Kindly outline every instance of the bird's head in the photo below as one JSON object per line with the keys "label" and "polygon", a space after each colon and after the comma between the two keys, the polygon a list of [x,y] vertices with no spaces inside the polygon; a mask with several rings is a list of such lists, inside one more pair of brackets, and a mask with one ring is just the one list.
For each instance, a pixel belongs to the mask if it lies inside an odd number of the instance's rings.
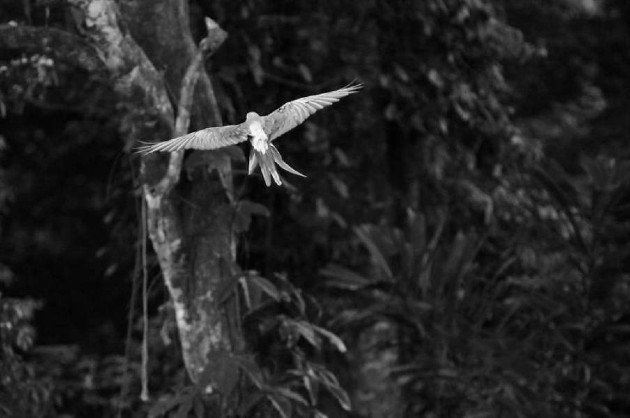
{"label": "bird's head", "polygon": [[257,113],[253,112],[249,112],[247,115],[246,122],[249,132],[248,134],[251,138],[251,142],[254,149],[264,154],[267,150],[269,141],[268,136],[264,131],[262,124],[262,119]]}

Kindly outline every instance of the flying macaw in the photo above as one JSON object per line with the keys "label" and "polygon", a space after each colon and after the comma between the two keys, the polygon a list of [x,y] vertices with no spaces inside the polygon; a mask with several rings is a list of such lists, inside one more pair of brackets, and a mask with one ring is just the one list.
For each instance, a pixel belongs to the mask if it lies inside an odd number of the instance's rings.
{"label": "flying macaw", "polygon": [[212,150],[250,140],[252,147],[249,159],[249,167],[248,172],[250,176],[259,164],[266,185],[270,187],[272,177],[277,185],[282,185],[275,163],[283,169],[293,174],[306,177],[289,166],[282,158],[278,150],[271,142],[275,139],[298,126],[316,112],[338,101],[342,98],[358,91],[363,86],[359,84],[351,84],[346,87],[333,91],[297,99],[286,103],[273,112],[265,116],[261,116],[254,112],[247,113],[246,119],[242,124],[217,127],[212,127],[197,131],[163,142],[139,147],[137,151],[144,155],[157,151],[172,152],[187,149]]}

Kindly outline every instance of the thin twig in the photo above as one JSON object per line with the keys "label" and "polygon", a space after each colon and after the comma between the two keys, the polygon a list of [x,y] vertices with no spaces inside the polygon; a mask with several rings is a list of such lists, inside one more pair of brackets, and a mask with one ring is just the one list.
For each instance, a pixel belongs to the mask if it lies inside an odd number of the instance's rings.
{"label": "thin twig", "polygon": [[142,244],[142,271],[143,277],[142,286],[143,296],[142,294],[143,312],[143,332],[142,355],[142,372],[141,370],[142,389],[140,397],[142,401],[149,401],[148,380],[148,324],[148,301],[147,288],[148,284],[147,263],[147,234],[146,221],[147,217],[146,210],[146,203],[143,201],[142,208],[142,232],[141,236]]}
{"label": "thin twig", "polygon": [[[134,313],[134,304],[136,300],[138,288],[138,280],[140,272],[140,266],[142,259],[142,243],[139,247],[136,243],[136,253],[134,267],[132,275],[132,285],[128,311],[127,326],[125,341],[125,350],[124,377],[120,391],[117,412],[117,418],[122,418],[123,407],[124,401],[127,396],[130,384],[130,378],[129,367],[131,352],[132,336]],[[136,206],[136,215],[140,220],[138,227],[138,235],[143,236],[142,232],[145,221],[142,217],[142,207],[144,204],[144,200],[139,200],[141,207]],[[136,184],[137,179],[133,170],[133,164],[129,160],[131,176],[133,180],[133,184]]]}

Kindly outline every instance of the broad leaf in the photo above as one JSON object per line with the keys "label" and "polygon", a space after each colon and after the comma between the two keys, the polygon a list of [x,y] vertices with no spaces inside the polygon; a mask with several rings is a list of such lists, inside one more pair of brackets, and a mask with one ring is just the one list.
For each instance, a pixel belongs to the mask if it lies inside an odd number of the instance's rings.
{"label": "broad leaf", "polygon": [[372,283],[371,280],[352,271],[336,264],[330,264],[319,271],[321,274],[328,277],[325,283],[327,286],[349,290],[358,290],[367,287]]}
{"label": "broad leaf", "polygon": [[258,275],[248,275],[245,280],[248,285],[253,285],[261,291],[271,297],[274,301],[278,301],[282,300],[280,291],[272,282],[265,278]]}
{"label": "broad leaf", "polygon": [[290,401],[280,396],[272,394],[268,394],[267,399],[269,400],[273,407],[279,414],[283,418],[293,418],[292,411],[292,407]]}
{"label": "broad leaf", "polygon": [[338,336],[331,332],[323,328],[313,325],[313,329],[317,332],[321,334],[325,337],[336,347],[339,352],[344,353],[348,351],[343,341]]}
{"label": "broad leaf", "polygon": [[308,402],[303,396],[289,388],[283,387],[276,387],[275,389],[274,387],[274,392],[279,394],[280,395],[304,405],[305,406],[309,406]]}

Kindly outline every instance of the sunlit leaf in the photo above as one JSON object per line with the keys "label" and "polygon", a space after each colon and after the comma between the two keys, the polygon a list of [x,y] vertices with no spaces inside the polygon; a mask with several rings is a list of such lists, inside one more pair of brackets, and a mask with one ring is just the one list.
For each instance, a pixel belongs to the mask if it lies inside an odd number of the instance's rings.
{"label": "sunlit leaf", "polygon": [[305,387],[308,393],[311,405],[316,405],[318,401],[319,389],[319,383],[309,375],[304,374],[302,378]]}
{"label": "sunlit leaf", "polygon": [[339,352],[344,353],[348,350],[347,349],[344,343],[338,336],[331,332],[323,328],[317,326],[313,326],[313,329],[317,332],[321,334],[325,337],[336,347]]}

